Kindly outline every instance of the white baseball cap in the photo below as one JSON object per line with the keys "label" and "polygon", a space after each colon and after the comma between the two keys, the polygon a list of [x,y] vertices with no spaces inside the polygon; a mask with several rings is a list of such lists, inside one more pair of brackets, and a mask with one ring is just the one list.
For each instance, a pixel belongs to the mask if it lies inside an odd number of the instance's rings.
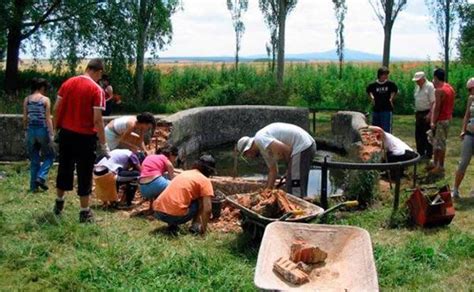
{"label": "white baseball cap", "polygon": [[474,77],[473,77],[468,80],[466,85],[468,89],[474,88]]}
{"label": "white baseball cap", "polygon": [[251,137],[245,136],[241,138],[240,138],[237,143],[237,151],[242,155],[251,148],[252,144],[254,140],[254,137]]}
{"label": "white baseball cap", "polygon": [[412,81],[417,81],[425,77],[425,73],[422,71],[417,72],[415,73],[413,79],[412,77]]}

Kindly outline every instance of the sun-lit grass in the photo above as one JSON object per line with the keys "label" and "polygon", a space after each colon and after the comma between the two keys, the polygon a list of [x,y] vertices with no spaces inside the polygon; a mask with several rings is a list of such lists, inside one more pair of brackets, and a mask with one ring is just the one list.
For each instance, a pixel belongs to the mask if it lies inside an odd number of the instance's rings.
{"label": "sun-lit grass", "polygon": [[[184,229],[177,238],[163,234],[163,223],[142,218],[126,218],[121,211],[112,212],[95,209],[96,215],[102,220],[96,224],[84,225],[78,224],[78,198],[71,194],[67,198],[64,214],[60,219],[53,216],[51,211],[54,199],[54,191],[33,194],[27,193],[28,183],[28,166],[26,162],[16,165],[0,166],[0,272],[0,290],[125,290],[254,291],[253,276],[258,247],[241,234],[224,234],[213,232],[202,238],[189,235]],[[471,290],[474,282],[474,199],[466,197],[474,186],[472,164],[460,191],[466,198],[456,202],[456,216],[450,226],[425,230],[407,225],[401,218],[397,224],[397,228],[389,227],[391,213],[392,197],[385,187],[376,204],[368,210],[336,213],[328,219],[330,224],[346,224],[359,226],[368,230],[372,239],[381,290],[424,290],[428,291]],[[446,181],[452,183],[456,163],[459,158],[460,142],[456,137],[460,128],[460,120],[456,119],[451,128],[447,164]],[[394,125],[395,133],[414,147],[414,120],[412,116],[397,116]],[[317,129],[326,129],[330,119],[330,113],[318,113]],[[48,183],[53,187],[55,168]],[[410,193],[402,191],[402,203]],[[405,180],[403,189],[410,187],[409,182]]]}

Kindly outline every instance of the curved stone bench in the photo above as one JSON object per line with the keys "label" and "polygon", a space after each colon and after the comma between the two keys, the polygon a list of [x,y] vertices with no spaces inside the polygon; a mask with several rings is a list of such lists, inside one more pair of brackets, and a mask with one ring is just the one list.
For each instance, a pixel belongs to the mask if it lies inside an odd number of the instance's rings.
{"label": "curved stone bench", "polygon": [[303,108],[276,106],[221,106],[217,107],[205,107],[195,108],[179,112],[164,119],[172,124],[172,130],[169,142],[177,146],[183,151],[188,154],[211,148],[220,145],[237,141],[241,136],[253,136],[258,130],[271,123],[276,122],[284,122],[294,124],[308,130],[309,124],[308,115],[309,113],[307,109]]}

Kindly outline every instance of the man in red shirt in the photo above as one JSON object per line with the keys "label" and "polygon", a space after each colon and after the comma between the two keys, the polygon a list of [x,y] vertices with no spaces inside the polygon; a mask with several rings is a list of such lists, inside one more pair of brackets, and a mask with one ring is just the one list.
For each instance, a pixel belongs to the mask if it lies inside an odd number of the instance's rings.
{"label": "man in red shirt", "polygon": [[449,126],[449,123],[452,118],[452,112],[453,114],[455,92],[451,85],[445,82],[445,70],[439,68],[434,71],[433,83],[435,88],[435,101],[433,107],[430,126],[434,134],[433,140],[434,158],[434,163],[431,167],[431,174],[444,174],[444,164]]}
{"label": "man in red shirt", "polygon": [[93,214],[89,207],[89,200],[92,187],[92,173],[96,155],[97,138],[100,142],[100,153],[108,157],[108,147],[105,141],[104,128],[102,117],[102,112],[105,108],[105,100],[104,91],[96,82],[101,79],[104,67],[102,60],[98,59],[93,59],[88,62],[85,74],[71,78],[62,84],[58,92],[57,100],[54,109],[54,115],[55,129],[58,129],[59,157],[59,164],[56,184],[57,190],[57,196],[54,209],[55,215],[60,215],[63,209],[65,191],[73,190],[74,168],[77,173],[78,187],[77,192],[80,198],[80,209],[79,220],[81,222],[93,222]]}

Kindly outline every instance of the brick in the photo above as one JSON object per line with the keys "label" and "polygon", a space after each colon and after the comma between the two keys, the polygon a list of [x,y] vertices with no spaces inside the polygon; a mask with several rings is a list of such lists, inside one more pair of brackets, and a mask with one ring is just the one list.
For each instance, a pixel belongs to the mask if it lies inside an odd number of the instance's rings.
{"label": "brick", "polygon": [[273,264],[273,270],[280,275],[287,281],[291,283],[296,285],[300,285],[309,282],[309,278],[308,274],[299,269],[295,263],[287,259],[280,258]]}
{"label": "brick", "polygon": [[291,245],[290,254],[290,258],[294,263],[301,262],[308,264],[313,264],[321,262],[324,262],[327,257],[327,253],[322,250],[318,247],[309,244],[303,241],[296,241]]}

